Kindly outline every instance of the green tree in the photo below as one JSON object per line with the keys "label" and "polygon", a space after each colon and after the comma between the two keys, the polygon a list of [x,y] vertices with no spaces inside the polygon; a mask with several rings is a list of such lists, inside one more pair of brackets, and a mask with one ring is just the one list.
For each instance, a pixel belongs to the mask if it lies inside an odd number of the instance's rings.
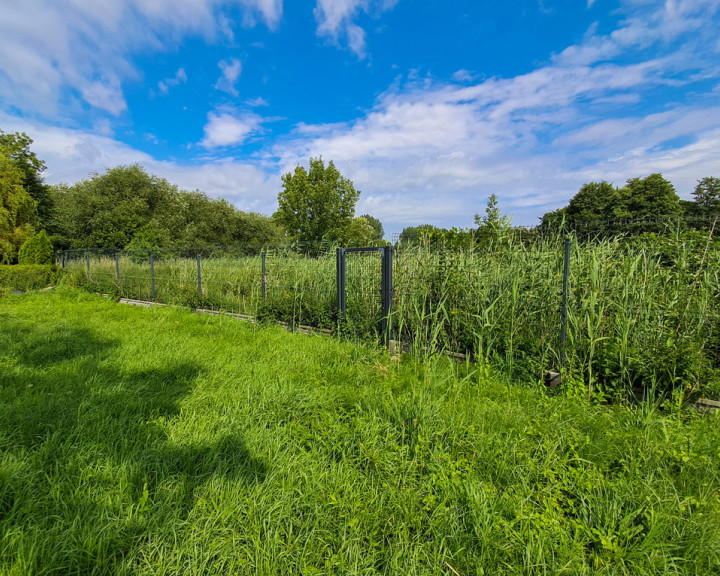
{"label": "green tree", "polygon": [[366,214],[361,216],[361,218],[364,218],[367,222],[374,230],[374,235],[372,239],[379,241],[383,240],[385,235],[384,228],[380,220],[368,214]]}
{"label": "green tree", "polygon": [[349,179],[343,177],[331,160],[326,168],[322,158],[311,158],[309,172],[302,166],[298,165],[293,173],[288,173],[282,177],[283,189],[278,196],[278,208],[273,217],[285,230],[290,237],[302,242],[316,242],[333,237],[333,233],[349,225],[353,218],[356,203],[360,193]]}
{"label": "green tree", "polygon": [[506,236],[510,227],[511,217],[501,214],[496,194],[491,194],[487,202],[484,216],[476,214],[474,218],[475,223],[478,227],[475,233],[476,239],[482,242],[496,242]]}
{"label": "green tree", "polygon": [[424,225],[406,227],[402,231],[399,237],[399,243],[402,245],[411,245],[418,244],[440,230],[439,228],[429,224],[422,224]]}
{"label": "green tree", "polygon": [[574,225],[585,224],[589,226],[602,227],[607,225],[606,221],[613,219],[622,202],[617,189],[607,181],[585,183],[569,202],[565,214],[569,223]]}
{"label": "green tree", "polygon": [[48,228],[52,226],[53,210],[53,203],[49,188],[44,182],[42,175],[46,168],[45,163],[39,159],[29,148],[33,141],[26,133],[7,133],[0,130],[0,146],[21,171],[21,184],[36,204],[36,213],[32,224],[41,228]]}
{"label": "green tree", "polygon": [[44,229],[42,231],[28,239],[20,248],[18,256],[18,262],[22,265],[29,265],[38,264],[40,265],[53,264],[53,247]]}
{"label": "green tree", "polygon": [[15,261],[18,250],[26,240],[34,234],[34,230],[32,226],[35,216],[36,203],[22,185],[22,173],[17,165],[4,149],[0,148],[0,263],[10,263]]}
{"label": "green tree", "polygon": [[708,214],[720,212],[720,178],[714,177],[706,177],[699,180],[692,194],[699,209],[702,214]]}
{"label": "green tree", "polygon": [[73,247],[106,247],[123,248],[130,243],[136,232],[154,218],[163,221],[174,213],[176,205],[173,201],[177,193],[177,187],[163,179],[149,174],[139,165],[114,167],[103,174],[94,174],[88,179],[71,186],[55,186],[52,191],[56,207],[58,231],[69,239]]}
{"label": "green tree", "polygon": [[625,218],[636,219],[680,216],[682,210],[679,198],[672,184],[659,173],[655,173],[643,178],[633,178],[628,180],[626,186],[618,191],[622,204],[622,211],[617,215]]}
{"label": "green tree", "polygon": [[330,239],[347,247],[352,247],[369,246],[378,242],[376,229],[370,223],[366,217],[362,216],[351,220],[349,224],[342,228],[334,230]]}

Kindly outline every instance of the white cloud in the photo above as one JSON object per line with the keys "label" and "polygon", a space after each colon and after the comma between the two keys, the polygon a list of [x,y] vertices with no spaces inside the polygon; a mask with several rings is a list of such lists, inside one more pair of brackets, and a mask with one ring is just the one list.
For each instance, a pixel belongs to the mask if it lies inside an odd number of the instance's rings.
{"label": "white cloud", "polygon": [[126,108],[122,87],[123,83],[140,78],[131,61],[134,55],[172,49],[186,36],[200,36],[209,41],[216,41],[221,33],[226,35],[232,28],[228,16],[236,6],[249,14],[257,14],[269,27],[275,27],[282,16],[282,0],[177,0],[171,3],[160,0],[106,0],[89,2],[84,0],[25,0],[21,2],[3,2],[0,24],[0,100],[28,114],[38,114],[48,117],[56,116],[63,106],[74,106],[80,98],[92,106],[115,115],[122,113]]}
{"label": "white cloud", "polygon": [[361,13],[376,14],[391,9],[395,5],[397,0],[386,0],[382,1],[370,0],[318,0],[314,12],[318,25],[317,32],[319,36],[324,37],[339,46],[344,40],[350,49],[360,59],[364,59],[366,55],[366,47],[365,32],[361,27],[354,23],[354,19]]}
{"label": "white cloud", "polygon": [[457,82],[468,82],[472,81],[476,79],[476,75],[469,71],[464,69],[460,69],[453,74],[453,79]]}
{"label": "white cloud", "polygon": [[[720,70],[705,54],[718,27],[698,33],[698,15],[716,13],[717,2],[672,2],[648,12],[648,5],[641,4],[639,10],[655,27],[648,40],[642,18],[633,12],[613,34],[598,37],[593,28],[582,43],[563,52],[549,64],[524,75],[508,78],[494,78],[466,86],[414,80],[383,95],[365,116],[352,122],[323,125],[298,125],[293,138],[276,146],[268,156],[279,157],[284,171],[317,155],[334,162],[363,191],[358,210],[380,216],[389,231],[411,224],[472,225],[472,214],[481,212],[488,196],[494,192],[501,198],[502,208],[516,215],[515,223],[532,225],[543,212],[562,206],[585,181],[608,179],[621,186],[628,178],[661,172],[674,183],[681,195],[688,198],[697,178],[720,173],[720,160],[716,153],[720,129],[720,103],[693,93],[699,81],[720,77]],[[665,107],[652,102],[659,89],[669,85],[681,88],[690,96]],[[637,105],[645,102],[649,104],[639,115]],[[653,44],[652,58],[642,50]]]}
{"label": "white cloud", "polygon": [[117,116],[128,108],[123,95],[118,78],[110,78],[109,80],[93,82],[82,88],[82,96],[86,102],[95,107],[106,111],[113,115]]}
{"label": "white cloud", "polygon": [[222,73],[222,75],[213,87],[217,89],[228,93],[235,97],[239,95],[235,85],[242,71],[242,65],[241,61],[235,58],[231,58],[231,59],[219,61],[218,65]]}
{"label": "white cloud", "polygon": [[158,89],[162,95],[167,95],[170,88],[178,86],[178,85],[187,83],[187,76],[185,71],[183,67],[179,68],[174,77],[168,78],[158,82]]}
{"label": "white cloud", "polygon": [[256,98],[247,100],[245,103],[246,106],[251,107],[264,107],[269,106],[269,102],[263,98],[262,97],[258,97]]}
{"label": "white cloud", "polygon": [[200,144],[206,148],[211,149],[242,144],[250,134],[258,131],[263,121],[262,117],[256,114],[248,112],[239,114],[229,110],[208,113],[208,121],[204,128],[204,138]]}

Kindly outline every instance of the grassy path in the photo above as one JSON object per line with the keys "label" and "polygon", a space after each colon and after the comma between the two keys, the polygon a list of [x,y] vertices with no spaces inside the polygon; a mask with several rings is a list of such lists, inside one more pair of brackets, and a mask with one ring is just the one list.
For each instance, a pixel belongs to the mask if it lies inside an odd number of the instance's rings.
{"label": "grassy path", "polygon": [[654,409],[595,406],[564,396],[550,397],[532,386],[510,385],[486,369],[455,365],[443,360],[391,362],[385,355],[325,337],[292,335],[279,328],[250,325],[230,319],[196,316],[184,310],[131,308],[68,289],[0,298],[0,574],[229,574],[452,574],[448,565],[463,576],[485,574],[711,574],[720,572],[720,418],[683,413],[663,414]]}

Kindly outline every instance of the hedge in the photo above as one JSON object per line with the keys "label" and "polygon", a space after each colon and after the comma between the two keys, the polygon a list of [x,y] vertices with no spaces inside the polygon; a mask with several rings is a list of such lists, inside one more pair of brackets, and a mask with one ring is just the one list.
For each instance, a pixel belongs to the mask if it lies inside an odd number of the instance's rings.
{"label": "hedge", "polygon": [[38,289],[53,285],[57,282],[61,274],[61,270],[54,265],[0,265],[0,288],[28,290],[33,289]]}

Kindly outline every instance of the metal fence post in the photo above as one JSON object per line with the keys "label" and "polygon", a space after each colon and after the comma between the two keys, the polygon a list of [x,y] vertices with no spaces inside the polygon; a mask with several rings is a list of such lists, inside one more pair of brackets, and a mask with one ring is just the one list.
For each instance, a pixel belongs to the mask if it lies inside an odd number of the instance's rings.
{"label": "metal fence post", "polygon": [[382,336],[386,344],[389,343],[390,322],[390,318],[392,310],[393,279],[392,275],[393,267],[392,261],[393,251],[392,246],[389,245],[384,247],[382,255],[382,313],[381,328]]}
{"label": "metal fence post", "polygon": [[265,300],[267,299],[267,287],[266,264],[266,251],[262,251],[261,255],[262,269],[262,299]]}
{"label": "metal fence post", "polygon": [[86,276],[88,281],[92,280],[91,279],[90,272],[90,255],[87,251],[86,254]]}
{"label": "metal fence post", "polygon": [[120,283],[119,268],[119,252],[115,252],[115,270],[116,282]]}
{"label": "metal fence post", "polygon": [[344,319],[346,311],[345,290],[345,274],[346,270],[345,265],[345,250],[342,248],[338,248],[336,258],[337,280],[338,308],[338,322],[340,323]]}
{"label": "metal fence post", "polygon": [[150,253],[151,280],[151,300],[155,300],[156,296],[155,277],[154,254]]}
{"label": "metal fence post", "polygon": [[196,255],[197,267],[197,271],[198,293],[201,297],[203,293],[202,284],[201,259],[201,256],[199,252]]}
{"label": "metal fence post", "polygon": [[66,268],[67,262],[67,255],[66,251],[63,251],[62,254],[62,268]]}
{"label": "metal fence post", "polygon": [[565,364],[566,358],[567,323],[568,286],[569,280],[570,250],[571,240],[567,238],[564,242],[564,257],[563,280],[562,296],[561,317],[560,346],[560,367],[563,368]]}

